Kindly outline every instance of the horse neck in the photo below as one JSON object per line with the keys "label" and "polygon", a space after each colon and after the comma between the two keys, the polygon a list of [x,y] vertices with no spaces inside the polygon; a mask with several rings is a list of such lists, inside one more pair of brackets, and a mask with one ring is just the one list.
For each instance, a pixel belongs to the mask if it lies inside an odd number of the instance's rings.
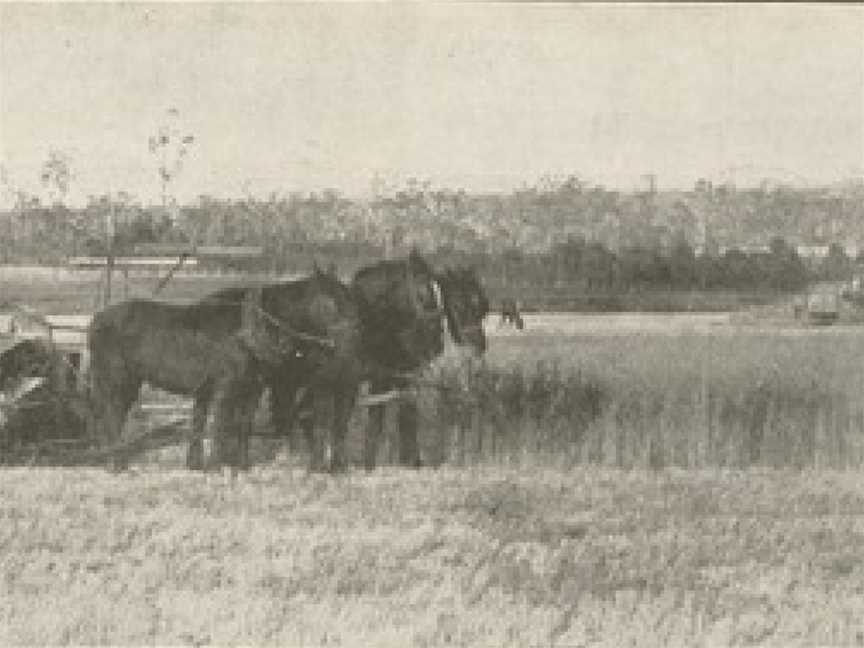
{"label": "horse neck", "polygon": [[404,268],[400,262],[398,266],[389,260],[368,268],[363,272],[355,277],[350,288],[362,306],[365,314],[375,315],[387,312],[394,308],[399,309],[399,302],[403,300],[399,293],[401,289],[406,288],[407,277]]}

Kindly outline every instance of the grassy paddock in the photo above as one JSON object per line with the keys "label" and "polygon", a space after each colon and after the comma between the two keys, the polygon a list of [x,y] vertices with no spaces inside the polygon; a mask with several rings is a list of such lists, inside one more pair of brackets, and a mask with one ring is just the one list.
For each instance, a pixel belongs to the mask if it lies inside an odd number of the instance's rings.
{"label": "grassy paddock", "polygon": [[637,646],[771,644],[780,645],[864,645],[864,561],[858,548],[863,541],[864,485],[850,473],[832,472],[701,470],[621,471],[592,467],[566,472],[536,465],[530,470],[491,467],[418,471],[389,469],[334,478],[273,466],[257,468],[233,482],[222,476],[153,469],[117,475],[87,469],[10,469],[0,472],[0,644],[177,645],[181,644],[432,646],[580,645]]}
{"label": "grassy paddock", "polygon": [[864,407],[861,397],[864,377],[864,332],[796,330],[782,332],[741,328],[713,334],[683,332],[677,335],[610,336],[602,333],[568,336],[529,334],[494,341],[484,365],[444,363],[431,373],[424,400],[426,451],[454,463],[496,460],[511,462],[527,454],[567,465],[587,463],[621,467],[741,467],[745,466],[859,468],[864,464]]}

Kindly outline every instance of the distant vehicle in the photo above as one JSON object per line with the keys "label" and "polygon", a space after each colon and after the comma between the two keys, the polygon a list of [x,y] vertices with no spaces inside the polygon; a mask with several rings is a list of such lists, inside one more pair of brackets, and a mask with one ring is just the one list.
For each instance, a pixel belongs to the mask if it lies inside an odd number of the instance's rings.
{"label": "distant vehicle", "polygon": [[822,290],[810,294],[807,299],[807,312],[809,321],[814,324],[821,325],[830,325],[837,321],[839,316],[840,304],[840,298],[836,291],[826,291]]}

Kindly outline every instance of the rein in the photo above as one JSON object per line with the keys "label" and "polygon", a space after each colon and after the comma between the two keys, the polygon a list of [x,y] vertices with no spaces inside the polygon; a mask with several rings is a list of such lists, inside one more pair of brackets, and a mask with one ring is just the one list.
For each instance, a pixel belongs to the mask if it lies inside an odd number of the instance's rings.
{"label": "rein", "polygon": [[[330,349],[335,349],[336,344],[331,338],[307,333],[298,330],[269,313],[260,305],[261,295],[260,289],[254,289],[249,292],[247,297],[241,301],[235,301],[223,299],[208,299],[207,302],[241,307],[254,312],[254,315],[258,316],[285,333],[287,337],[298,339],[302,341],[318,345]],[[244,316],[244,326],[246,321]]]}

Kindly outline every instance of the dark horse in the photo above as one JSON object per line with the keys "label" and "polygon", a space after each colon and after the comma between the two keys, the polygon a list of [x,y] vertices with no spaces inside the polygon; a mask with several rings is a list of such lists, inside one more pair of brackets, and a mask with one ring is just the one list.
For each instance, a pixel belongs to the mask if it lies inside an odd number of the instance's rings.
{"label": "dark horse", "polygon": [[[445,320],[450,334],[457,344],[470,346],[481,353],[487,348],[482,322],[488,310],[488,302],[475,272],[467,269],[454,269],[438,274],[419,253],[414,251],[405,259],[382,261],[362,268],[355,274],[351,286],[361,322],[361,344],[364,376],[370,380],[370,393],[375,394],[409,387],[416,373],[444,350]],[[268,382],[271,388],[271,412],[276,432],[286,434],[293,445],[292,425],[295,413],[308,407],[302,396],[298,397],[290,375],[272,374]],[[416,402],[409,400],[400,403],[399,416],[400,443],[400,464],[420,466],[417,432],[418,415]],[[367,469],[374,468],[384,421],[385,404],[371,405],[364,460]],[[300,422],[308,439],[314,417],[301,417]]]}
{"label": "dark horse", "polygon": [[514,325],[519,330],[524,330],[524,321],[521,314],[518,302],[511,298],[506,298],[502,301],[501,314],[501,324],[509,324]]}
{"label": "dark horse", "polygon": [[[380,278],[385,277],[393,278],[396,273],[384,262],[362,269],[354,279],[355,291],[365,295],[368,312],[364,320],[364,332],[379,343],[364,347],[373,370],[370,377],[370,392],[374,394],[409,387],[417,372],[423,369],[443,351],[444,323],[452,339],[457,345],[469,347],[481,355],[486,349],[486,339],[482,323],[488,311],[488,301],[475,271],[468,268],[449,269],[441,273],[430,275],[438,309],[434,314],[427,310],[422,325],[392,319],[387,316],[390,307],[382,296]],[[418,408],[415,398],[399,400],[398,428],[399,432],[399,464],[418,467],[421,463],[417,434],[418,420]],[[365,459],[366,470],[374,468],[384,421],[385,405],[379,404],[370,407]],[[386,342],[401,336],[425,338],[425,344],[416,345],[417,352],[412,353],[404,348],[395,347]],[[381,328],[366,328],[369,321],[381,322]]]}
{"label": "dark horse", "polygon": [[[193,397],[193,439],[189,455],[191,467],[200,467],[200,446],[211,404],[214,408],[216,452],[218,462],[247,467],[249,425],[263,387],[262,378],[277,369],[293,376],[303,376],[300,382],[315,394],[326,392],[326,398],[315,398],[316,410],[331,399],[333,450],[331,468],[344,463],[343,439],[359,381],[359,319],[348,289],[332,276],[317,272],[305,279],[245,289],[185,306],[145,300],[133,300],[108,307],[93,317],[89,332],[91,397],[95,438],[105,444],[116,440],[144,381],[163,390]],[[323,453],[313,451],[313,469],[323,467]]]}

